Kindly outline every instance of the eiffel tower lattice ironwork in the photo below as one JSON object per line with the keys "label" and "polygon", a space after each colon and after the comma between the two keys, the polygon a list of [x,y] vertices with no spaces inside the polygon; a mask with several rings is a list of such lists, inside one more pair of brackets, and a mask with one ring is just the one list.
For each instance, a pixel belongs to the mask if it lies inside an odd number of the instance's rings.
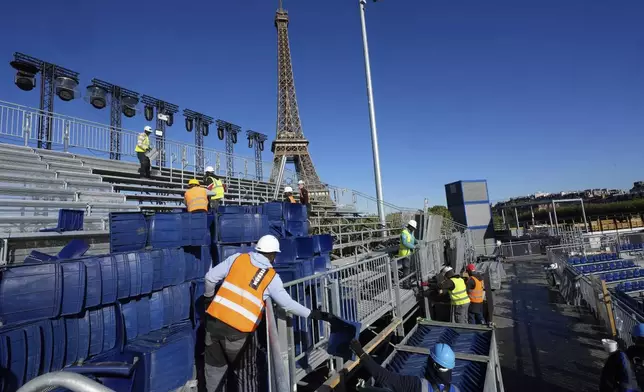
{"label": "eiffel tower lattice ironwork", "polygon": [[295,88],[288,35],[288,27],[289,21],[288,12],[283,9],[281,1],[275,17],[275,26],[277,30],[278,46],[278,94],[277,117],[277,134],[271,149],[274,154],[273,165],[270,178],[271,183],[278,178],[282,156],[286,156],[287,162],[294,163],[298,178],[305,181],[309,190],[326,191],[326,187],[321,183],[309,153],[308,147],[309,141],[304,137],[300,120]]}

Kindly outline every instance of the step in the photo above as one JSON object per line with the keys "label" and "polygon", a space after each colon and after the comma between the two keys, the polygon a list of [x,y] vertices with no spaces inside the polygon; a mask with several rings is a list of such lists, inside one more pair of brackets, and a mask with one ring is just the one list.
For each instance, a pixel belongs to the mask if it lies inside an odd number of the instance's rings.
{"label": "step", "polygon": [[78,191],[108,192],[113,192],[114,190],[111,184],[98,181],[90,181],[71,179],[65,179],[67,189]]}
{"label": "step", "polygon": [[[57,226],[58,218],[58,214],[57,212],[48,216],[12,216],[6,215],[0,216],[0,235],[11,233],[37,232],[44,228],[52,228]],[[108,225],[108,216],[85,216],[84,221],[84,230],[106,230]]]}
{"label": "step", "polygon": [[42,161],[48,162],[49,163],[53,162],[67,164],[77,166],[81,166],[83,165],[82,161],[78,160],[75,158],[67,157],[52,155],[40,155]]}
{"label": "step", "polygon": [[0,216],[57,216],[60,209],[70,209],[86,211],[87,207],[87,203],[82,202],[64,201],[40,200],[30,200],[10,199],[0,198]]}
{"label": "step", "polygon": [[48,169],[54,171],[62,170],[62,171],[86,173],[91,173],[91,168],[83,166],[81,166],[81,163],[75,164],[64,163],[58,162],[46,161],[48,165]]}
{"label": "step", "polygon": [[84,173],[72,171],[56,171],[57,178],[65,180],[82,180],[87,182],[90,181],[101,182],[102,178],[98,175],[89,173]]}
{"label": "step", "polygon": [[46,162],[41,161],[37,155],[33,154],[26,156],[21,156],[5,155],[0,153],[0,164],[9,165],[26,164],[34,166],[42,166],[43,170],[47,168]]}
{"label": "step", "polygon": [[27,146],[14,144],[0,143],[0,151],[8,151],[29,152],[33,152],[32,148]]}
{"label": "step", "polygon": [[35,148],[37,149],[33,149],[33,152],[39,155],[49,157],[74,158],[74,154],[68,152],[53,150],[41,149]]}
{"label": "step", "polygon": [[15,199],[38,200],[64,200],[75,201],[76,193],[74,191],[61,188],[43,188],[42,186],[36,187],[27,187],[13,184],[11,185],[0,185],[0,195],[6,196],[10,196]]}
{"label": "step", "polygon": [[13,173],[11,174],[0,174],[0,184],[9,184],[12,186],[30,190],[65,189],[65,183],[62,179],[50,178],[37,178],[24,176],[20,174]]}
{"label": "step", "polygon": [[83,191],[79,191],[78,194],[79,201],[90,202],[118,203],[124,203],[126,199],[123,195],[116,193],[101,192]]}
{"label": "step", "polygon": [[0,155],[4,157],[14,157],[31,158],[38,157],[37,155],[32,152],[34,151],[28,150],[20,150],[0,149]]}
{"label": "step", "polygon": [[56,178],[56,173],[45,170],[45,168],[41,166],[42,167],[21,164],[19,165],[9,165],[0,163],[0,175],[18,175],[26,177],[35,177],[40,179],[47,178],[53,179]]}
{"label": "step", "polygon": [[129,204],[121,203],[105,203],[97,202],[95,203],[90,203],[89,206],[90,215],[99,214],[107,214],[111,212],[136,212],[141,210],[138,205]]}

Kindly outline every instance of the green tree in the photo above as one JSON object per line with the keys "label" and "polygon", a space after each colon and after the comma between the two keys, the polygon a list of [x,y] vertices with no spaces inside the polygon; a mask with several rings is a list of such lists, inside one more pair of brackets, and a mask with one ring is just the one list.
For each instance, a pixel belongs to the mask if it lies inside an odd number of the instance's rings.
{"label": "green tree", "polygon": [[447,207],[440,205],[431,206],[428,210],[429,213],[435,215],[439,215],[447,219],[453,220],[452,216],[450,212]]}

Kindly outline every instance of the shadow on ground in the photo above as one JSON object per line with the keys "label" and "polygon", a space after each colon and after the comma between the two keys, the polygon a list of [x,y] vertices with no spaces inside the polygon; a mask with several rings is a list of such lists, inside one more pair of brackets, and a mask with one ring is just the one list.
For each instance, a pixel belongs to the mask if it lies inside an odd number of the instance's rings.
{"label": "shadow on ground", "polygon": [[598,389],[599,376],[606,356],[601,345],[601,340],[606,334],[590,313],[565,304],[557,292],[549,288],[543,268],[547,261],[544,257],[532,260],[524,260],[506,263],[505,267],[508,277],[500,290],[495,291],[495,317],[499,354],[506,391],[536,392],[545,391],[594,391]]}

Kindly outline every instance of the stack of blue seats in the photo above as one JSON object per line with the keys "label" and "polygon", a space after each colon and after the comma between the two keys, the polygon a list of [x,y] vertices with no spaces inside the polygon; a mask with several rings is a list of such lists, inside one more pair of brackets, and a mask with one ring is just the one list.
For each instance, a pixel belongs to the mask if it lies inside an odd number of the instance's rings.
{"label": "stack of blue seats", "polygon": [[[196,317],[194,304],[203,291],[203,276],[211,264],[209,244],[210,240],[206,214],[171,213],[148,216],[138,213],[113,213],[110,217],[110,254],[75,258],[43,258],[38,254],[29,255],[24,264],[5,268],[0,273],[0,392],[14,391],[33,378],[45,373],[65,369],[85,373],[116,391],[163,392],[181,387],[193,377]],[[107,371],[104,365],[105,361],[112,364]],[[93,365],[102,369],[94,373]]]}
{"label": "stack of blue seats", "polygon": [[626,244],[621,244],[620,246],[620,250],[627,251],[636,250],[640,250],[644,249],[644,243],[638,243],[632,244],[634,243],[630,243]]}

